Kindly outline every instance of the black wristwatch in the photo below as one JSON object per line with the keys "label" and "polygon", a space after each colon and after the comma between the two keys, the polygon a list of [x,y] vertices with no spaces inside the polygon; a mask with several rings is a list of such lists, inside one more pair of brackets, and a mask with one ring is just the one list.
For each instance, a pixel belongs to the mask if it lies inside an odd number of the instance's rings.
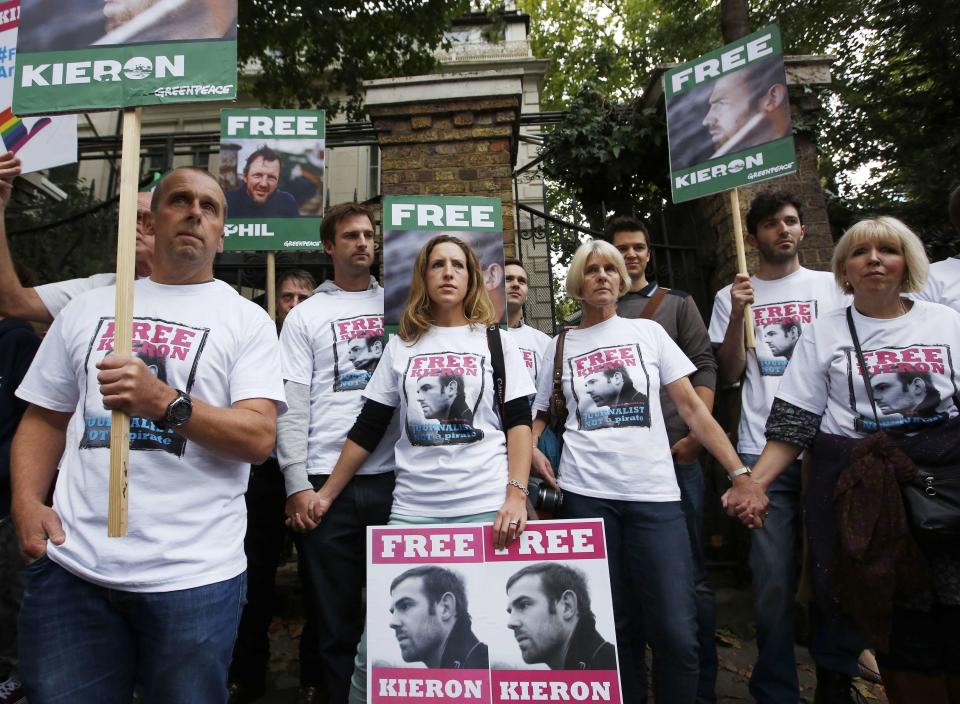
{"label": "black wristwatch", "polygon": [[192,401],[189,395],[182,391],[176,389],[177,397],[170,402],[164,414],[157,422],[157,424],[167,428],[175,428],[183,425],[189,420],[192,414]]}

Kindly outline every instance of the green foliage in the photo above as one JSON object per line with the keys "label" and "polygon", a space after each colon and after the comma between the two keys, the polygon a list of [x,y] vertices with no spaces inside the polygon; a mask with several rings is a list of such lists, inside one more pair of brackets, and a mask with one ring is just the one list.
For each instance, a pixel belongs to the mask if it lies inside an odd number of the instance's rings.
{"label": "green foliage", "polygon": [[378,0],[374,2],[358,2],[354,0],[331,0],[291,3],[286,0],[240,0],[238,43],[238,58],[242,69],[253,61],[260,66],[255,74],[242,79],[241,87],[269,107],[323,108],[333,113],[343,110],[356,119],[362,114],[362,80],[428,73],[436,67],[433,51],[441,46],[451,18],[469,11],[467,0]]}

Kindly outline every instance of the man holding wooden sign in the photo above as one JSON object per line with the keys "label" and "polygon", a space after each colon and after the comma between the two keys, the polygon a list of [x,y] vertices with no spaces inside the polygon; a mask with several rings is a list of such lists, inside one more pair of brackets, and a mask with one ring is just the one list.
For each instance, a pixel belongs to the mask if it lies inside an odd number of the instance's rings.
{"label": "man holding wooden sign", "polygon": [[[215,179],[202,170],[181,167],[162,179],[154,193],[151,214],[156,238],[153,275],[137,282],[133,319],[133,355],[114,354],[113,287],[102,287],[74,299],[57,318],[17,394],[30,403],[12,449],[13,514],[27,568],[21,623],[21,676],[32,703],[53,702],[69,691],[72,702],[130,701],[135,683],[141,685],[144,703],[226,702],[227,671],[245,593],[244,497],[250,463],[264,460],[274,445],[276,414],[285,409],[281,378],[274,362],[279,354],[274,325],[265,312],[213,277],[213,258],[222,248],[226,200]],[[109,409],[121,409],[131,416],[130,520],[128,537],[118,542],[106,536],[110,423]],[[44,505],[61,453],[63,459],[52,509]]]}

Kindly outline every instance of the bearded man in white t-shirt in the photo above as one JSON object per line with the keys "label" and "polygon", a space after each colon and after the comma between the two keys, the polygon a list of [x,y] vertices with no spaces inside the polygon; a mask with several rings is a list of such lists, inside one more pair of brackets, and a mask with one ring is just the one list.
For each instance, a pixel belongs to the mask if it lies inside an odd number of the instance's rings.
{"label": "bearded man in white t-shirt", "polygon": [[[262,309],[213,277],[213,260],[224,244],[225,197],[216,179],[203,169],[178,168],[159,182],[153,197],[151,218],[157,239],[152,277],[136,281],[133,308],[133,355],[114,353],[114,286],[100,287],[75,298],[55,320],[16,395],[30,403],[12,447],[13,514],[25,562],[26,581],[20,619],[20,674],[31,702],[69,701],[81,704],[131,700],[137,684],[144,703],[225,702],[227,671],[246,590],[246,560],[243,549],[246,515],[243,496],[251,463],[263,462],[274,446],[276,417],[285,408],[281,377],[274,364],[279,352],[273,323]],[[111,409],[130,415],[128,533],[120,539],[107,537]],[[142,357],[164,358],[165,383],[150,370]],[[60,463],[52,507],[45,505]]]}
{"label": "bearded man in white t-shirt", "polygon": [[[779,382],[788,365],[792,348],[785,335],[801,337],[804,327],[845,302],[830,273],[805,269],[799,263],[799,247],[806,233],[799,199],[787,192],[773,191],[757,194],[747,215],[748,243],[759,251],[759,267],[754,275],[737,274],[734,281],[716,294],[709,330],[710,340],[716,347],[720,379],[725,384],[742,383],[738,451],[748,468],[756,462],[766,443],[764,429]],[[794,648],[793,606],[800,561],[796,548],[799,542],[801,499],[801,468],[798,460],[771,486],[769,514],[762,528],[751,533],[750,565],[752,571],[759,654],[749,685],[752,696],[762,704],[798,704],[800,695]],[[849,676],[857,674],[857,652],[846,652],[824,628],[815,627],[809,650],[817,665],[818,687],[842,690],[849,685]],[[746,306],[751,305],[757,346],[749,351],[745,348],[744,319]],[[750,482],[746,472],[732,481]]]}
{"label": "bearded man in white t-shirt", "polygon": [[[50,323],[73,298],[94,288],[113,285],[117,281],[114,273],[105,273],[32,287],[23,287],[15,271],[6,236],[5,212],[9,197],[0,200],[0,317],[14,318],[37,323]],[[154,236],[150,214],[151,192],[138,193],[136,235],[136,277],[147,277],[151,274]],[[0,179],[10,182],[20,174],[20,162],[13,153],[9,152],[0,156]]]}
{"label": "bearded man in white t-shirt", "polygon": [[[383,349],[383,290],[371,276],[375,253],[373,213],[360,203],[343,203],[328,210],[319,229],[324,250],[333,262],[334,278],[321,284],[310,298],[295,308],[287,317],[281,334],[281,364],[290,411],[278,422],[278,456],[286,487],[288,524],[297,531],[297,544],[306,610],[314,617],[317,634],[312,643],[301,642],[301,660],[307,650],[316,651],[318,675],[330,704],[346,704],[356,651],[364,627],[362,593],[365,583],[366,527],[386,524],[390,514],[394,484],[394,445],[399,433],[399,413],[391,426],[390,437],[379,445],[319,522],[311,520],[311,504],[328,478],[363,404],[362,394],[380,358],[358,353],[358,346],[372,352]],[[319,693],[304,693],[303,701],[319,701]]]}

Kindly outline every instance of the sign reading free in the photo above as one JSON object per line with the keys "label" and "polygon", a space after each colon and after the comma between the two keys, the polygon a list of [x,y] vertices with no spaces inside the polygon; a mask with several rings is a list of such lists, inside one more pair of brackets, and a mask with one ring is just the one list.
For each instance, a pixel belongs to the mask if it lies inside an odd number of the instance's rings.
{"label": "sign reading free", "polygon": [[425,196],[391,196],[384,199],[384,230],[414,230],[423,231],[460,229],[502,231],[502,208],[499,200],[487,198],[455,197],[448,198]]}
{"label": "sign reading free", "polygon": [[678,203],[795,172],[797,168],[781,38],[778,27],[771,25],[750,35],[666,72],[664,78],[673,202]]}
{"label": "sign reading free", "polygon": [[221,143],[219,180],[227,196],[228,205],[224,246],[225,251],[289,251],[322,249],[318,230],[322,221],[325,136],[325,113],[320,110],[221,110]]}
{"label": "sign reading free", "polygon": [[232,100],[236,97],[237,69],[237,0],[221,0],[216,3],[188,3],[160,0],[118,13],[108,2],[98,11],[85,2],[54,2],[50,0],[22,0],[17,79],[12,108],[18,115],[119,108],[165,103]]}

